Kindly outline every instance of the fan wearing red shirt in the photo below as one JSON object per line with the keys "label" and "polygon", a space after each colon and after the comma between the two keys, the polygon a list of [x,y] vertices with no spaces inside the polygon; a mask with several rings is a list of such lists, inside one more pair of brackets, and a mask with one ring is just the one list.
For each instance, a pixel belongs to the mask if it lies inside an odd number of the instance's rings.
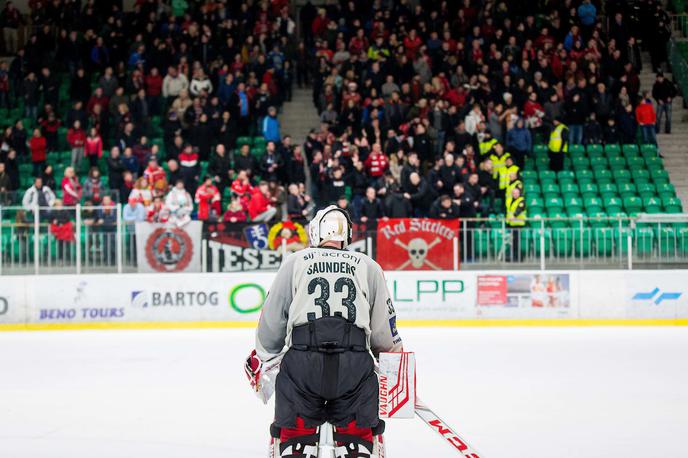
{"label": "fan wearing red shirt", "polygon": [[364,162],[368,175],[372,178],[377,178],[383,175],[387,169],[389,165],[387,157],[381,152],[381,148],[379,143],[375,143],[377,144],[373,144],[371,153],[368,157]]}
{"label": "fan wearing red shirt", "polygon": [[232,182],[231,187],[231,192],[238,197],[244,208],[248,208],[249,197],[253,188],[249,180],[248,176],[248,172],[245,170],[240,170],[237,175],[236,179]]}
{"label": "fan wearing red shirt", "polygon": [[403,39],[403,44],[406,50],[406,55],[408,59],[414,59],[418,50],[422,44],[422,40],[418,37],[415,29],[411,29],[408,35]]}
{"label": "fan wearing red shirt", "polygon": [[255,222],[269,222],[276,214],[277,210],[271,203],[269,195],[269,187],[267,181],[261,181],[258,186],[253,189],[251,194],[251,198],[248,205],[248,211],[252,221]]}
{"label": "fan wearing red shirt", "polygon": [[198,206],[198,220],[205,221],[209,221],[211,214],[211,210],[215,212],[217,218],[221,213],[220,193],[217,187],[212,184],[213,179],[209,176],[205,178],[204,183],[198,188],[195,194],[195,201]]}
{"label": "fan wearing red shirt", "polygon": [[159,181],[166,181],[167,177],[165,170],[158,164],[157,159],[153,157],[149,160],[148,165],[144,172],[143,176],[147,179],[151,186],[155,187]]}
{"label": "fan wearing red shirt", "polygon": [[77,167],[81,161],[84,153],[84,147],[86,139],[85,131],[81,128],[81,124],[79,120],[75,120],[72,128],[69,129],[67,135],[67,141],[72,149],[71,164],[73,167]]}
{"label": "fan wearing red shirt", "polygon": [[36,128],[33,132],[33,136],[29,141],[29,145],[33,166],[33,176],[41,176],[45,162],[47,158],[47,140],[41,133],[40,129]]}

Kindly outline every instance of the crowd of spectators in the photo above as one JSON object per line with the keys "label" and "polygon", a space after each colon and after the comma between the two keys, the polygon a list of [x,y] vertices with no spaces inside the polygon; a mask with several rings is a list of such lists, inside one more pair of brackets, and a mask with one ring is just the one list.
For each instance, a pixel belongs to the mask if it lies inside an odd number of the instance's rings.
{"label": "crowd of spectators", "polygon": [[[674,86],[661,73],[667,65],[666,43],[670,36],[670,19],[658,1],[632,2],[597,1],[521,2],[463,0],[454,2],[343,2],[335,7],[301,10],[307,45],[314,50],[315,65],[303,66],[313,87],[313,99],[322,123],[306,140],[306,154],[311,164],[312,196],[319,202],[333,201],[341,192],[343,182],[352,189],[350,203],[357,220],[367,225],[381,217],[428,216],[438,218],[471,217],[505,213],[504,201],[511,198],[510,186],[520,184],[520,173],[535,143],[546,143],[556,122],[568,126],[568,144],[636,143],[639,131],[645,144],[654,142],[660,119],[655,117],[653,101],[666,118],[666,132],[670,131],[671,98],[676,96]],[[651,94],[640,94],[641,44],[650,54],[657,81]],[[640,8],[641,23],[630,17],[631,6]]]}
{"label": "crowd of spectators", "polygon": [[[670,108],[674,87],[658,75],[661,86],[651,94],[640,94],[641,44],[650,52],[655,72],[667,67],[665,45],[670,33],[668,16],[657,0],[642,1],[642,25],[629,19],[627,2],[579,0],[551,2],[520,2],[471,0],[420,2],[375,0],[371,2],[343,1],[320,9],[308,2],[299,11],[300,37],[289,1],[136,1],[132,11],[123,11],[121,1],[77,1],[31,2],[31,17],[17,19],[10,1],[1,13],[5,50],[15,55],[10,64],[0,64],[0,109],[22,113],[4,132],[0,152],[0,189],[19,191],[19,163],[30,162],[36,180],[24,197],[24,206],[54,202],[102,205],[113,189],[124,206],[124,221],[185,222],[193,218],[211,222],[269,221],[287,218],[305,221],[315,208],[331,203],[349,208],[360,227],[374,229],[379,218],[425,216],[438,218],[471,217],[504,213],[503,198],[508,187],[517,180],[535,142],[545,142],[556,121],[568,125],[568,143],[635,142],[639,123],[646,141],[654,141],[655,113],[644,113],[643,101],[653,97],[670,131]],[[281,132],[278,112],[291,97],[293,84],[311,88],[321,123],[302,141]],[[17,43],[11,28],[26,20],[34,30],[24,47]],[[67,144],[69,153],[59,177],[50,156]],[[245,140],[263,137],[258,151]]]}
{"label": "crowd of spectators", "polygon": [[[0,107],[12,120],[3,133],[0,154],[0,190],[21,193],[14,203],[22,202],[28,211],[46,186],[56,198],[37,200],[50,206],[58,199],[65,205],[102,205],[108,195],[129,206],[124,219],[185,222],[192,218],[204,220],[234,219],[238,201],[246,218],[270,220],[278,216],[279,198],[286,202],[286,173],[303,185],[306,178],[291,163],[304,160],[281,132],[278,114],[284,101],[290,99],[296,48],[295,26],[287,1],[239,2],[138,0],[131,11],[122,11],[122,1],[30,1],[30,16],[19,15],[12,3],[7,1],[0,15],[5,53],[13,55],[9,64],[0,64]],[[30,164],[30,176],[41,179],[22,190],[22,164]],[[237,140],[263,138],[265,146],[252,152]],[[16,30],[26,24],[32,32],[23,47],[16,38]]]}

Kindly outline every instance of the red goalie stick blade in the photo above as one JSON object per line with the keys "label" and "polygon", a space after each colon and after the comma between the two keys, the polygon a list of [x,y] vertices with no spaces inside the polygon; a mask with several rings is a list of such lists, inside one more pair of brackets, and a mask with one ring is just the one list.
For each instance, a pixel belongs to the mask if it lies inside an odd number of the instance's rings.
{"label": "red goalie stick blade", "polygon": [[422,419],[430,428],[436,432],[465,458],[485,458],[472,447],[448,425],[433,412],[430,408],[416,397],[415,411],[416,415]]}

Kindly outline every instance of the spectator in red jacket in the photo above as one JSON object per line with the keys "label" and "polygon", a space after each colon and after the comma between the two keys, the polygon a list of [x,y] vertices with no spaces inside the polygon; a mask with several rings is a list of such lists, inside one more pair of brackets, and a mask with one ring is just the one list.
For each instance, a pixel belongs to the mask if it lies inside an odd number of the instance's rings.
{"label": "spectator in red jacket", "polygon": [[90,167],[98,167],[98,161],[102,156],[103,142],[101,137],[96,128],[91,128],[88,136],[85,141],[84,148],[84,152],[85,156],[89,159]]}
{"label": "spectator in red jacket", "polygon": [[239,196],[233,195],[230,203],[226,211],[223,216],[223,221],[226,223],[238,223],[247,221],[247,216],[245,208],[242,204]]}
{"label": "spectator in red jacket", "polygon": [[245,209],[248,205],[250,195],[253,188],[250,182],[248,172],[247,170],[240,170],[231,185],[231,190],[233,194],[237,196]]}
{"label": "spectator in red jacket", "polygon": [[40,129],[36,128],[33,132],[33,135],[29,142],[29,146],[33,165],[33,176],[40,176],[47,158],[47,140],[42,134]]}
{"label": "spectator in red jacket", "polygon": [[65,170],[63,179],[61,185],[63,193],[63,201],[65,206],[74,206],[80,202],[82,195],[82,188],[77,178],[73,167],[67,167]]}
{"label": "spectator in red jacket", "polygon": [[382,176],[389,166],[388,160],[386,156],[382,153],[380,143],[375,143],[377,144],[373,144],[371,153],[366,159],[364,163],[365,164],[368,176],[372,179],[376,179]]}
{"label": "spectator in red jacket", "polygon": [[40,124],[45,137],[46,137],[47,146],[47,150],[52,152],[58,150],[58,130],[61,125],[61,121],[56,116],[54,112],[50,112],[47,118],[40,121]]}
{"label": "spectator in red jacket", "polygon": [[78,167],[84,154],[86,135],[84,131],[81,127],[81,123],[79,120],[75,120],[72,127],[68,130],[67,137],[67,141],[72,149],[71,158],[71,167]]}
{"label": "spectator in red jacket", "polygon": [[252,221],[255,222],[270,222],[277,212],[277,209],[271,205],[268,182],[262,180],[257,187],[252,190],[251,197],[248,206],[248,211]]}
{"label": "spectator in red jacket", "polygon": [[146,97],[148,102],[148,106],[150,111],[150,115],[155,116],[159,115],[161,111],[161,99],[163,79],[159,72],[158,68],[153,67],[145,78]]}
{"label": "spectator in red jacket", "polygon": [[202,185],[197,188],[195,195],[195,202],[198,206],[198,220],[205,221],[217,221],[221,213],[221,197],[218,188],[213,185],[213,178],[210,176],[206,176]]}
{"label": "spectator in red jacket", "polygon": [[148,160],[148,165],[144,171],[143,175],[149,182],[151,187],[155,188],[159,186],[161,181],[167,183],[167,175],[164,169],[158,164],[157,159],[153,156]]}
{"label": "spectator in red jacket", "polygon": [[656,119],[656,113],[648,92],[643,93],[643,100],[638,105],[636,109],[636,119],[640,128],[643,142],[647,144],[651,143],[656,145],[656,133],[655,129]]}

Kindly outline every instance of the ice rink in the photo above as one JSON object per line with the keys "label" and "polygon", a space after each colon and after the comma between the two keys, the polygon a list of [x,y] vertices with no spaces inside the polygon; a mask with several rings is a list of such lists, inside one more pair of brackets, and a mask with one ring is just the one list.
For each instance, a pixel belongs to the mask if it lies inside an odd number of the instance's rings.
{"label": "ice rink", "polygon": [[[419,395],[488,458],[526,457],[531,458],[662,456],[668,458],[687,457],[685,436],[688,423],[688,329],[677,327],[658,328],[480,328],[400,329],[407,349],[417,353]],[[8,458],[218,458],[267,456],[268,427],[271,417],[271,406],[263,406],[249,390],[242,368],[243,359],[253,346],[251,329],[177,331],[99,331],[0,333],[0,456]],[[390,458],[447,457],[458,456],[419,420],[399,420],[388,423],[388,454]]]}

